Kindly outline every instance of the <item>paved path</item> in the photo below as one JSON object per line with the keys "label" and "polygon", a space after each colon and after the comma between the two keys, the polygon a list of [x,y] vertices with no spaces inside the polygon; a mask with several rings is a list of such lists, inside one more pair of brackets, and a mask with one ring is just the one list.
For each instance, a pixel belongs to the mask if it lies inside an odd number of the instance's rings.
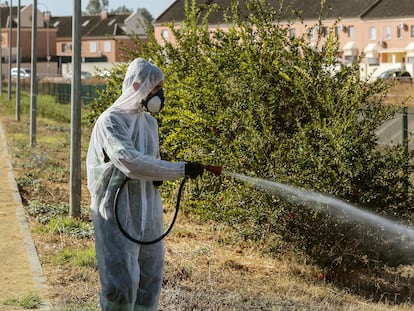
{"label": "paved path", "polygon": [[[22,203],[14,177],[5,136],[1,123],[0,124],[0,170],[1,174],[0,183],[0,310],[4,311],[19,310],[25,310],[17,306],[8,306],[3,303],[7,300],[18,299],[35,293],[43,297],[46,287],[46,283],[42,275],[42,270],[34,244],[24,214]],[[42,305],[40,310],[51,310],[45,301]]]}

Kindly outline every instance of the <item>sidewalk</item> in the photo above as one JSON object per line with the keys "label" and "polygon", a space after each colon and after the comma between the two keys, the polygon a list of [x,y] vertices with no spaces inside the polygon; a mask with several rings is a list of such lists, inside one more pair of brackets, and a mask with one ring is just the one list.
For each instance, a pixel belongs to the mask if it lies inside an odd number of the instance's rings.
{"label": "sidewalk", "polygon": [[[26,221],[21,200],[15,180],[10,160],[5,134],[0,122],[0,168],[3,176],[0,180],[0,310],[6,311],[17,310],[25,310],[17,306],[8,306],[3,303],[7,300],[18,299],[30,295],[37,294],[45,300],[44,292],[46,288],[46,282],[42,275],[42,270],[34,244],[33,240]],[[51,309],[44,301],[41,308],[36,310],[46,311]]]}

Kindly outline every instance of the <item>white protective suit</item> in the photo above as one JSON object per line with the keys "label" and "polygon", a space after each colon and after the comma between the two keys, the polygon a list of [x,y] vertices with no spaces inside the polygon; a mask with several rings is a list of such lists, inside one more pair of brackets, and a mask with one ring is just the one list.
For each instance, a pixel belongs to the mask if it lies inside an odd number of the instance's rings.
{"label": "white protective suit", "polygon": [[[130,311],[147,310],[157,310],[162,280],[164,261],[164,246],[162,241],[152,245],[142,246],[129,241],[119,230],[113,212],[113,203],[116,190],[126,177],[130,178],[120,192],[118,198],[118,214],[125,230],[134,238],[140,240],[153,240],[163,233],[162,206],[159,192],[152,181],[173,180],[185,176],[185,162],[176,163],[160,160],[159,153],[158,126],[155,118],[143,110],[141,103],[148,95],[163,79],[163,74],[159,68],[142,58],[136,58],[129,66],[123,83],[122,96],[98,118],[92,133],[86,161],[87,167],[88,188],[91,194],[91,209],[95,231],[97,260],[102,290],[100,300],[102,311],[126,310]],[[140,85],[137,92],[133,86],[134,81]]]}

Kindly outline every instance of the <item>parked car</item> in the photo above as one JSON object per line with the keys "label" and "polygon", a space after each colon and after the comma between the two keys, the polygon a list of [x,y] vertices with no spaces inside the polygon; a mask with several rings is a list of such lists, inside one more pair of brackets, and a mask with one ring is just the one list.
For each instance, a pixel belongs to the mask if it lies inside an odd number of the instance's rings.
{"label": "parked car", "polygon": [[411,83],[412,82],[412,78],[409,72],[406,71],[401,69],[392,69],[382,72],[378,77],[379,79],[388,80],[398,80],[398,81]]}
{"label": "parked car", "polygon": [[[81,79],[91,79],[93,76],[90,72],[86,71],[81,71]],[[68,72],[67,76],[66,76],[68,80],[71,80],[73,75],[73,73],[72,72]]]}
{"label": "parked car", "polygon": [[[27,68],[20,68],[20,78],[23,79],[30,79],[31,75],[31,69]],[[11,78],[13,79],[17,79],[18,73],[19,72],[17,67],[15,67],[11,69]]]}

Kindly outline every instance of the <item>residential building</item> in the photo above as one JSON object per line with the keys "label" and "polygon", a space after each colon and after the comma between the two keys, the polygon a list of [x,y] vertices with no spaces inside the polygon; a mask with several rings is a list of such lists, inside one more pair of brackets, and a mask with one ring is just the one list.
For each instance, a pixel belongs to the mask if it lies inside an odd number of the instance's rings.
{"label": "residential building", "polygon": [[[129,36],[132,33],[142,38],[146,38],[146,31],[143,17],[137,12],[125,14],[110,14],[105,11],[98,15],[85,15],[81,16],[82,45],[82,58],[87,62],[121,62],[126,60],[121,47],[124,46],[131,48],[135,47]],[[66,16],[64,17],[51,17],[51,23],[52,27],[57,30],[56,45],[56,56],[65,61],[71,58],[72,52],[72,16]]]}
{"label": "residential building", "polygon": [[[339,57],[345,65],[357,62],[360,56],[364,56],[360,65],[362,78],[374,78],[387,69],[396,68],[404,68],[414,76],[414,5],[413,0],[327,0],[325,6],[330,8],[325,13],[323,23],[325,27],[333,29],[340,43]],[[285,0],[283,5],[287,7],[290,3],[292,8],[300,12],[303,22],[296,22],[291,27],[291,33],[297,36],[307,34],[311,45],[316,40],[315,31],[321,9],[321,0]],[[158,41],[172,40],[168,24],[174,22],[178,28],[184,19],[184,10],[185,0],[176,0],[154,21],[154,31]],[[208,19],[212,28],[227,28],[221,13],[215,13]],[[231,0],[197,0],[197,4],[209,5],[214,3],[224,8],[231,6]],[[279,8],[279,0],[268,0],[275,8]],[[244,4],[248,1],[241,0],[241,13],[246,13]],[[294,16],[288,15],[285,21],[280,21],[285,24]]]}
{"label": "residential building", "polygon": [[[17,27],[18,23],[17,12],[17,7],[11,7],[11,19],[10,16],[10,8],[4,4],[0,4],[1,50],[1,55],[3,59],[7,61],[11,53],[11,60],[16,62],[17,50]],[[48,55],[55,55],[56,49],[55,43],[56,39],[56,30],[48,27],[48,23],[50,15],[38,11],[37,18],[38,31],[37,34],[38,41],[37,48],[37,55],[40,60],[46,60]],[[30,5],[25,7],[21,8],[20,14],[21,22],[20,32],[21,54],[21,61],[24,62],[30,61],[31,57],[32,35],[32,26],[31,22],[32,18],[32,7]],[[10,44],[12,48],[10,52]]]}
{"label": "residential building", "polygon": [[[139,12],[124,14],[110,14],[106,11],[96,15],[81,15],[81,47],[82,67],[92,72],[94,67],[99,63],[103,66],[126,61],[123,47],[134,48],[134,44],[129,35],[133,34],[141,38],[146,39],[146,27],[145,20]],[[37,17],[37,65],[39,75],[64,75],[69,72],[72,54],[72,16],[53,17],[51,13],[38,10]],[[3,72],[7,74],[6,64],[11,54],[11,61],[15,64],[17,56],[18,7],[10,7],[5,4],[0,4],[0,16],[1,54],[3,62]],[[21,57],[20,62],[27,67],[31,61],[32,37],[32,18],[33,8],[31,4],[20,8],[20,45]]]}

